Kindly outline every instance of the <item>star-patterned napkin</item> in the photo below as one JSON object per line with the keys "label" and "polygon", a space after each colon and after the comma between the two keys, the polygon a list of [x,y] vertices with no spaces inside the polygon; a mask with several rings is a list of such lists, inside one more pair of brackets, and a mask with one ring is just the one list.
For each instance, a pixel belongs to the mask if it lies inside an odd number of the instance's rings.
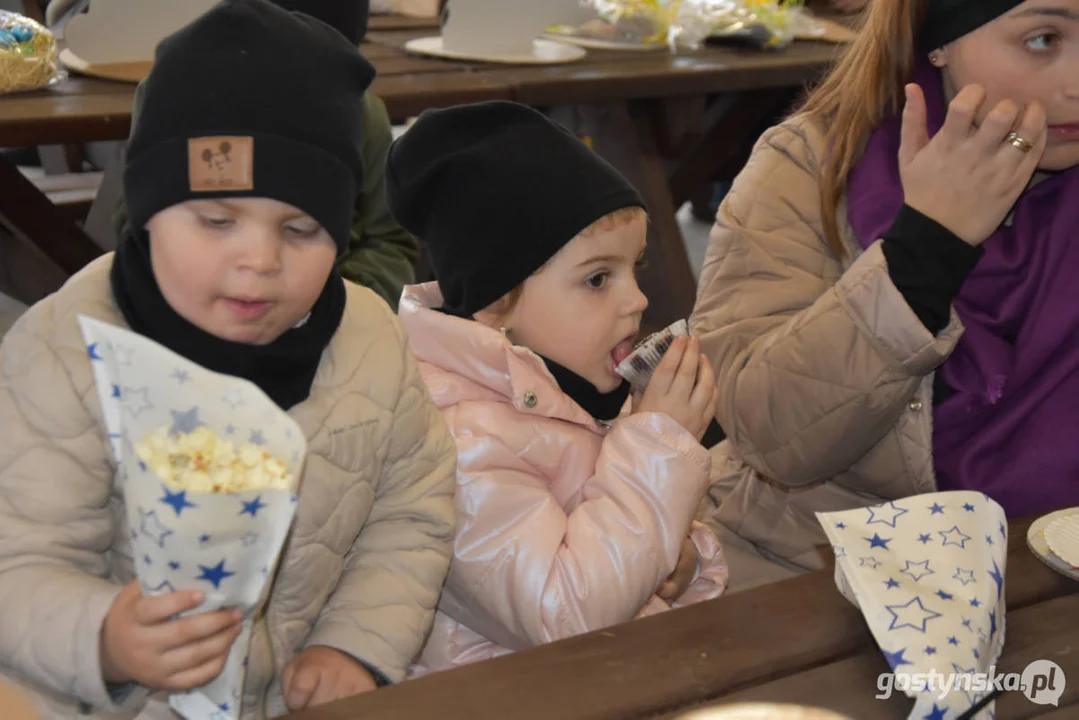
{"label": "star-patterned napkin", "polygon": [[295,490],[259,490],[228,494],[214,494],[172,490],[138,459],[133,448],[141,439],[166,425],[171,433],[190,432],[204,425],[223,438],[257,444],[287,463],[294,476],[299,478],[306,452],[306,440],[298,425],[251,382],[212,372],[135,333],[85,317],[78,318],[91,360],[103,414],[121,476],[136,574],[144,594],[151,595],[186,589],[204,590],[206,600],[194,613],[226,607],[244,611],[244,629],[233,645],[222,674],[202,688],[170,696],[170,706],[188,720],[230,720],[238,718],[251,626],[268,592],[269,581],[292,521],[297,501]]}
{"label": "star-patterned napkin", "polygon": [[[1004,646],[1004,580],[1008,530],[1003,508],[982,493],[965,491],[919,495],[877,506],[839,512],[816,514],[836,553],[836,584],[847,598],[859,607],[894,673],[907,675],[937,673],[942,675],[936,686],[920,691],[895,685],[916,700],[911,720],[953,720],[971,708],[984,694],[973,680],[947,686],[944,678],[991,672]],[[990,719],[994,712],[991,704],[977,716]]]}

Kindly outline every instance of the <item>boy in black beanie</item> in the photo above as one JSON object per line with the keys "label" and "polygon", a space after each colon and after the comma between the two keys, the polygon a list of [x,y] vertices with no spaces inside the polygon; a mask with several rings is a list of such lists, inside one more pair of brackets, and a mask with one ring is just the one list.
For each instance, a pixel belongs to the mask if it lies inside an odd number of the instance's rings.
{"label": "boy in black beanie", "polygon": [[[355,203],[352,230],[347,249],[338,260],[338,267],[343,277],[375,291],[395,310],[404,286],[414,281],[414,265],[419,255],[419,245],[415,238],[396,222],[386,206],[384,176],[385,161],[392,138],[391,124],[385,103],[369,89],[363,92],[359,128],[362,143],[363,181]],[[367,32],[369,0],[270,0],[289,12],[300,12],[322,21],[341,32],[353,46],[358,46]],[[117,200],[113,215],[113,230],[117,238],[121,236],[127,219],[127,212],[122,195]],[[141,83],[135,93],[132,110],[132,136],[137,132],[142,112],[144,91]]]}
{"label": "boy in black beanie", "polygon": [[314,18],[288,12],[264,0],[226,0],[160,44],[145,89],[145,110],[130,145],[124,183],[131,221],[116,253],[97,260],[24,315],[0,345],[0,652],[4,678],[20,684],[51,717],[120,713],[143,720],[167,717],[166,694],[198,687],[217,676],[242,626],[238,611],[196,612],[206,594],[190,589],[145,598],[134,578],[130,536],[123,494],[77,317],[84,315],[133,330],[212,370],[248,379],[293,416],[306,435],[308,451],[294,522],[263,611],[253,625],[242,693],[219,709],[225,719],[275,716],[400,680],[429,628],[452,552],[454,448],[390,309],[370,291],[342,280],[334,264],[350,243],[353,202],[363,179],[360,100],[374,70],[342,35]]}

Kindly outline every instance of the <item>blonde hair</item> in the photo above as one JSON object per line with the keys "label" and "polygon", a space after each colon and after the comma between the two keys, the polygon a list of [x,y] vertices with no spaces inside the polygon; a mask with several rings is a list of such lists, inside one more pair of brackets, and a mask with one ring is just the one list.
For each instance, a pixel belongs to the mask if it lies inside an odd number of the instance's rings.
{"label": "blonde hair", "polygon": [[600,232],[607,232],[629,224],[638,218],[647,219],[647,215],[644,209],[639,207],[627,207],[619,209],[600,218],[579,232],[578,236],[590,237]]}
{"label": "blonde hair", "polygon": [[891,114],[898,112],[905,85],[912,78],[918,51],[916,36],[924,18],[930,0],[875,0],[870,2],[858,36],[830,73],[812,93],[801,111],[814,117],[827,127],[825,152],[820,175],[820,199],[823,225],[828,246],[839,255],[843,254],[837,212],[851,172],[871,133]]}
{"label": "blonde hair", "polygon": [[[629,207],[619,209],[600,218],[579,232],[577,237],[589,237],[601,232],[607,232],[629,224],[639,218],[647,219],[647,213],[640,207]],[[486,308],[482,312],[490,313],[497,317],[504,318],[510,314],[516,306],[523,292],[524,283],[521,283]],[[533,273],[533,275],[543,271],[550,263],[550,259]]]}

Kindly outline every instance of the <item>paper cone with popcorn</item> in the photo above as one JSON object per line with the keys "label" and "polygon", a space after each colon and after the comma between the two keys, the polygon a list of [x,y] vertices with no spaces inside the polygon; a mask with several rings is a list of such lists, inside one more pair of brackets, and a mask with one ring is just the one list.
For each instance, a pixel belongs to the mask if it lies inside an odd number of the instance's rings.
{"label": "paper cone with popcorn", "polygon": [[[916,700],[911,719],[950,720],[959,717],[994,688],[985,686],[1003,649],[1005,621],[1004,578],[1007,549],[1007,527],[1003,508],[983,494],[963,491],[915,496],[877,506],[817,515],[836,553],[836,583],[845,596],[860,608],[893,673],[894,687]],[[990,718],[994,709],[991,704],[976,717]]]}
{"label": "paper cone with popcorn", "polygon": [[297,486],[306,453],[306,441],[298,425],[251,382],[211,372],[135,333],[85,317],[79,318],[122,482],[138,582],[147,596],[191,588],[205,592],[205,602],[194,613],[226,607],[244,611],[244,626],[219,677],[203,687],[170,696],[170,706],[188,720],[231,720],[239,717],[250,627],[266,596],[272,574],[294,517]]}

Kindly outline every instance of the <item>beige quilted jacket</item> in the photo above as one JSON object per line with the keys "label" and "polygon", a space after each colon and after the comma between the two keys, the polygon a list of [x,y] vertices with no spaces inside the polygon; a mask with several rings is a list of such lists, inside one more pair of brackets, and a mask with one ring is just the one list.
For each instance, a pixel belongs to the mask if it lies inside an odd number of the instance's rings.
{"label": "beige quilted jacket", "polygon": [[716,370],[722,393],[718,419],[731,439],[715,453],[713,475],[720,477],[710,493],[719,506],[714,519],[765,552],[806,569],[822,566],[814,545],[827,544],[813,513],[855,507],[936,489],[931,453],[932,373],[952,351],[963,330],[953,311],[950,325],[935,338],[927,331],[890,280],[879,241],[862,252],[846,220],[845,204],[838,209],[846,252],[842,259],[827,247],[821,222],[818,176],[824,142],[821,127],[802,115],[766,132],[720,209],[704,264],[692,326]]}
{"label": "beige quilted jacket", "polygon": [[[290,411],[309,439],[309,455],[300,488],[297,514],[268,603],[253,632],[242,707],[244,720],[285,713],[278,680],[286,663],[300,649],[315,644],[332,646],[360,658],[397,682],[423,643],[452,556],[454,529],[455,446],[425,388],[399,324],[385,303],[368,290],[350,284],[342,326],[325,352],[309,398]],[[137,690],[116,705],[103,684],[99,663],[99,629],[114,596],[133,575],[128,529],[89,362],[75,318],[80,313],[123,326],[111,299],[108,276],[112,256],[105,256],[71,279],[59,292],[36,305],[11,330],[0,347],[0,677],[22,683],[47,717],[174,718],[160,696]]]}

